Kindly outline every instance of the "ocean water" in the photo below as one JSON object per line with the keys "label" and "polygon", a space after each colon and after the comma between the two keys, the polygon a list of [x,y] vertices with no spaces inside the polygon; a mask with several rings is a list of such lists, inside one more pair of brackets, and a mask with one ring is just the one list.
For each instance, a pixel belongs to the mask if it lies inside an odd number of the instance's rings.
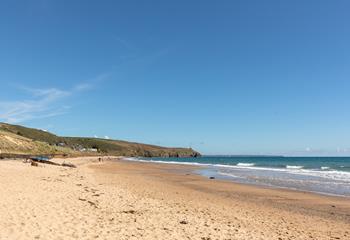
{"label": "ocean water", "polygon": [[350,197],[350,157],[286,157],[264,156],[204,156],[199,158],[132,158],[129,160],[156,162],[161,162],[167,164],[181,164],[202,166],[195,172],[207,177],[214,177],[220,179],[230,180],[235,182],[281,188],[286,188],[314,192],[331,195],[337,195]]}

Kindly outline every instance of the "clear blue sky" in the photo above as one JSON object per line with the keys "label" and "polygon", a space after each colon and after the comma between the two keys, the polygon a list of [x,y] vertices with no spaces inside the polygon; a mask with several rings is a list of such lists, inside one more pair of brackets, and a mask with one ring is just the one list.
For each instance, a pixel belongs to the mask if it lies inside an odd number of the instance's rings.
{"label": "clear blue sky", "polygon": [[61,135],[72,135],[108,137],[170,146],[191,146],[205,154],[276,154],[299,155],[350,155],[350,1],[266,1],[163,1],[56,1],[52,0],[22,1],[10,1],[0,2],[0,120],[48,130]]}

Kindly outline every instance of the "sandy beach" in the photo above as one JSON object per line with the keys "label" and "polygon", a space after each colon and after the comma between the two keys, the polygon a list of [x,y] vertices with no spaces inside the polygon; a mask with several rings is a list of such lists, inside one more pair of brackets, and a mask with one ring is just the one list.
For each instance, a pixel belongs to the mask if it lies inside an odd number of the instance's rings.
{"label": "sandy beach", "polygon": [[77,158],[73,159],[55,159],[56,163],[69,162],[76,164],[78,168],[70,168],[41,164],[35,167],[17,160],[0,160],[0,239],[198,239],[202,240],[227,239],[350,239],[350,199],[288,190],[264,188],[218,180],[212,180],[193,174],[192,167],[176,165],[132,162],[120,160],[99,162],[97,158]]}

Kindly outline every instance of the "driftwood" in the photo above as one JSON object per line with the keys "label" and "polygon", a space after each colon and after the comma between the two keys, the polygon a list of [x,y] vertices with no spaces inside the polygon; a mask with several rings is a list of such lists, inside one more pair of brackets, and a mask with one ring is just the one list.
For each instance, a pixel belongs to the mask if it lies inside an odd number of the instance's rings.
{"label": "driftwood", "polygon": [[65,162],[61,164],[61,166],[66,167],[76,168],[76,166],[75,165],[70,163],[65,163]]}
{"label": "driftwood", "polygon": [[66,167],[75,168],[77,167],[73,164],[69,163],[65,163],[65,162],[61,164],[53,162],[54,161],[45,160],[47,159],[36,158],[32,158],[29,160],[32,164],[33,167],[33,163],[40,163],[52,165],[57,166],[61,166]]}
{"label": "driftwood", "polygon": [[36,158],[31,158],[31,161],[34,162],[42,163],[51,165],[60,166],[62,165],[59,164],[48,160],[44,160]]}

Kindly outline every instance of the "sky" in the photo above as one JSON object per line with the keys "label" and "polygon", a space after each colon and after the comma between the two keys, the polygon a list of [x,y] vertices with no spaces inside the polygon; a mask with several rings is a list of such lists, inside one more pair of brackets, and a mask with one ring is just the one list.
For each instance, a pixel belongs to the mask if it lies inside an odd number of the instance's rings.
{"label": "sky", "polygon": [[350,1],[301,0],[289,1],[272,0],[168,1],[47,0],[23,1],[3,0],[0,4],[0,121],[43,129],[63,136],[85,136],[120,139],[167,146],[191,147],[205,154],[264,154],[300,156],[350,155]]}

